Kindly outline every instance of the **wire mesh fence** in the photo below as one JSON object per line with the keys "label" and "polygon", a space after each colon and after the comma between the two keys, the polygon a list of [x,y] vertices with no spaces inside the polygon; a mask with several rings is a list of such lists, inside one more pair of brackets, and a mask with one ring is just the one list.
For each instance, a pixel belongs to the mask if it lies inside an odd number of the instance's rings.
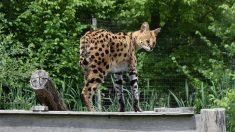
{"label": "wire mesh fence", "polygon": [[[137,52],[138,64],[139,85],[140,97],[140,104],[143,110],[153,110],[154,107],[167,107],[188,106],[192,105],[192,100],[195,100],[198,93],[196,93],[197,88],[192,86],[188,76],[183,73],[188,71],[182,71],[186,69],[191,70],[192,74],[205,82],[209,82],[213,87],[213,83],[195,68],[199,66],[206,70],[211,68],[207,66],[204,66],[204,62],[211,63],[207,58],[216,59],[209,51],[210,49],[206,44],[202,45],[202,41],[199,37],[194,39],[188,38],[172,38],[162,37],[161,34],[157,40],[157,45],[153,51],[149,53],[141,51]],[[100,98],[101,100],[94,99],[98,109],[102,109],[102,111],[118,111],[118,102],[112,79],[112,73],[105,77],[105,81],[100,88],[101,89]],[[35,104],[35,98],[31,90],[27,91],[29,96],[25,96],[16,92],[7,92],[6,96],[4,89],[10,89],[0,86],[0,91],[2,98],[1,102],[7,102],[0,104],[0,109],[17,108],[23,107],[28,108],[33,104]],[[58,88],[60,88],[62,97],[65,98],[66,102],[71,109],[72,110],[77,110],[82,111],[86,110],[85,106],[82,102],[81,95],[82,84],[76,84],[72,83],[67,85],[67,82],[62,82],[62,84],[58,84]],[[122,32],[135,31],[125,24],[125,20],[103,20],[97,19],[97,28],[103,28],[115,32]],[[124,73],[124,91],[126,106],[126,111],[132,111],[132,96],[129,84],[128,73]],[[226,58],[224,62],[228,69],[235,71],[235,63],[234,56],[227,56],[222,51],[222,56]],[[204,98],[211,93],[215,93],[211,87],[205,87],[205,84],[200,84],[200,98]],[[219,86],[217,91],[223,91],[223,88],[219,88],[220,87],[224,87],[227,81],[222,80],[221,86]],[[83,21],[83,23],[92,24],[91,18]],[[217,39],[210,38],[211,41],[219,43]],[[175,57],[177,64],[171,60]],[[17,101],[24,105],[18,106]],[[192,39],[195,43],[190,43]],[[235,86],[235,82],[230,86]],[[138,26],[135,30],[139,30]],[[20,88],[16,90],[20,92]],[[223,95],[219,93],[218,96]],[[34,102],[30,104],[27,102],[33,102]],[[184,67],[185,69],[179,69]],[[200,102],[206,102],[205,100]]]}
{"label": "wire mesh fence", "polygon": [[[176,56],[177,60],[179,58],[178,64],[187,67],[193,71],[195,76],[205,81],[207,81],[203,74],[199,72],[194,69],[195,65],[201,65],[201,62],[196,62],[194,58],[194,61],[191,56],[197,55],[198,60],[205,61],[209,60],[202,60],[209,57],[211,54],[205,50],[210,50],[206,44],[202,44],[203,42],[199,37],[194,39],[190,38],[168,38],[160,36],[157,41],[157,45],[152,53],[145,53],[145,57],[148,61],[140,60],[141,66],[139,70],[139,80],[140,102],[141,107],[145,110],[153,110],[154,107],[176,107],[180,105],[185,106],[185,105],[189,106],[192,105],[192,100],[196,99],[195,87],[192,87],[188,81],[188,77],[176,66],[171,59],[173,54],[178,52],[182,52],[181,56]],[[115,92],[112,80],[112,75],[110,74],[105,78],[105,82],[101,86],[101,104],[104,110],[108,111],[117,110],[118,104],[117,98]],[[101,20],[97,19],[97,28],[103,28],[113,32],[123,32],[134,31],[125,25],[125,20]],[[132,110],[132,97],[131,90],[129,86],[129,82],[128,75],[124,73],[124,89],[125,101],[127,106],[127,110]],[[229,69],[235,69],[235,64],[234,59],[231,58],[232,61],[225,62],[229,67]],[[219,41],[215,38],[209,38],[212,42],[219,43]],[[203,54],[198,54],[202,50],[203,50]],[[141,54],[141,51],[136,54]],[[123,23],[117,23],[121,21]],[[139,30],[138,28],[135,30]],[[211,58],[213,59],[213,55]]]}

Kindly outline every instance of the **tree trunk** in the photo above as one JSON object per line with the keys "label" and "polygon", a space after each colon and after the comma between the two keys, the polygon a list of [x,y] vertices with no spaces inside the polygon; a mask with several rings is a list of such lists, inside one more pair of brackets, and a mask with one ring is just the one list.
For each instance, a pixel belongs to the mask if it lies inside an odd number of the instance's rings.
{"label": "tree trunk", "polygon": [[36,96],[41,104],[49,107],[49,110],[60,111],[66,111],[68,110],[65,104],[64,103],[63,99],[61,99],[57,90],[54,84],[48,74],[45,70],[36,70],[36,71],[32,73],[30,81],[30,83],[36,94]]}

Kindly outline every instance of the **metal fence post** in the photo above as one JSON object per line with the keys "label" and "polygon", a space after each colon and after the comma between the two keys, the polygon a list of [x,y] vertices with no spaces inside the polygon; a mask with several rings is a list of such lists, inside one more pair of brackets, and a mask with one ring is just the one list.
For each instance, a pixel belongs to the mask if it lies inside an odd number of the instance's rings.
{"label": "metal fence post", "polygon": [[[96,98],[96,102],[98,111],[101,111],[102,109],[102,107],[101,102],[102,104],[101,97],[101,93],[100,88],[97,89]],[[97,27],[97,20],[93,15],[92,17],[92,28],[94,31]]]}
{"label": "metal fence post", "polygon": [[92,17],[92,28],[95,30],[97,27],[97,20],[93,15]]}

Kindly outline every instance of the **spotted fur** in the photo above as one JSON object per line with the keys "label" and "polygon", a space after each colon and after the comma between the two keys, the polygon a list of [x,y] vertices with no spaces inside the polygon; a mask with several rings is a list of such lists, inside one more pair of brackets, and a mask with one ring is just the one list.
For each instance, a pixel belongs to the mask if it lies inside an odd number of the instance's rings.
{"label": "spotted fur", "polygon": [[81,37],[80,42],[80,64],[84,69],[84,82],[85,84],[82,93],[83,98],[86,105],[89,111],[96,111],[92,103],[92,96],[93,94],[104,80],[104,77],[109,73],[113,73],[115,80],[115,89],[116,89],[120,106],[118,110],[122,112],[125,111],[125,105],[123,91],[123,83],[122,72],[129,72],[130,86],[132,91],[133,97],[133,107],[134,111],[141,111],[141,108],[139,106],[138,83],[137,68],[136,70],[137,65],[136,54],[135,56],[136,51],[142,48],[147,51],[151,51],[155,47],[156,43],[156,35],[160,32],[160,28],[153,30],[149,30],[149,26],[147,22],[144,22],[142,25],[140,30],[133,32],[129,32],[128,34],[122,33],[113,33],[104,29],[100,29],[92,31],[88,31],[85,35]]}

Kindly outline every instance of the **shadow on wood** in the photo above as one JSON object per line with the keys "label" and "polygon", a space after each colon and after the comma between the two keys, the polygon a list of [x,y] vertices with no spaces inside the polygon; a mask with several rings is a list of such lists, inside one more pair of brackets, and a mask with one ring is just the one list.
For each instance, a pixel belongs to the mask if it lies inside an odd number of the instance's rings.
{"label": "shadow on wood", "polygon": [[67,111],[68,109],[64,103],[63,98],[62,100],[52,80],[49,76],[47,72],[44,70],[36,70],[36,71],[32,73],[30,81],[30,83],[35,92],[37,97],[42,105],[50,107],[49,108],[49,110],[58,111]]}

